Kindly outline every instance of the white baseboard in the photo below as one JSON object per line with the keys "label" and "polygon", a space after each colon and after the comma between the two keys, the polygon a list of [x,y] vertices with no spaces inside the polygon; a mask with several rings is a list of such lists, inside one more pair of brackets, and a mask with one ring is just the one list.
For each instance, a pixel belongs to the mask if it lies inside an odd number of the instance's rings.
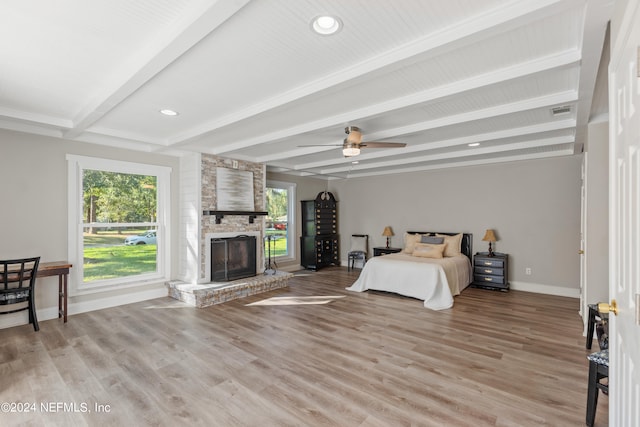
{"label": "white baseboard", "polygon": [[571,288],[526,282],[510,281],[510,289],[514,290],[559,296],[575,298],[580,298],[580,288]]}
{"label": "white baseboard", "polygon": [[294,264],[290,265],[286,265],[282,267],[279,267],[276,269],[277,271],[294,272],[301,270],[302,268],[300,264]]}
{"label": "white baseboard", "polygon": [[[168,292],[164,283],[160,283],[147,290],[109,297],[74,303],[68,305],[68,317],[76,314],[138,302],[168,296]],[[0,329],[28,324],[28,312],[24,311],[3,316],[0,319]],[[58,306],[52,307],[38,308],[36,313],[39,323],[43,321],[58,318]],[[72,321],[71,317],[68,321]]]}

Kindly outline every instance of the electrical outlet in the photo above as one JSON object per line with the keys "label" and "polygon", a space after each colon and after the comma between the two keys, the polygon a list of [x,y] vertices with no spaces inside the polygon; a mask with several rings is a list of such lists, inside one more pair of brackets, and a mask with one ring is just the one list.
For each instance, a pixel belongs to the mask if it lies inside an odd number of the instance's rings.
{"label": "electrical outlet", "polygon": [[528,267],[526,268],[525,269],[525,274],[527,275],[531,275],[532,273],[532,269]]}

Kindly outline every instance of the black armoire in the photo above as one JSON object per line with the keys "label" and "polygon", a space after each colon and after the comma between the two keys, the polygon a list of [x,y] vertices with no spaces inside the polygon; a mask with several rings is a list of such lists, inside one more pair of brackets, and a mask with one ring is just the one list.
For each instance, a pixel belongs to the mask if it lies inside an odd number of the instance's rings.
{"label": "black armoire", "polygon": [[331,192],[320,192],[315,200],[306,200],[301,202],[302,206],[301,212],[302,222],[301,247],[301,264],[305,269],[318,270],[323,267],[331,265],[340,266],[339,238],[337,224],[337,202]]}

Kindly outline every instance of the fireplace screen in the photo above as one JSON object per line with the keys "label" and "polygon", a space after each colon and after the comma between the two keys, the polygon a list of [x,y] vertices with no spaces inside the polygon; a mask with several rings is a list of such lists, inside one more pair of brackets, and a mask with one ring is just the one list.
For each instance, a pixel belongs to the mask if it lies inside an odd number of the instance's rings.
{"label": "fireplace screen", "polygon": [[211,281],[228,281],[248,277],[256,276],[256,236],[241,235],[236,237],[213,239],[211,241]]}

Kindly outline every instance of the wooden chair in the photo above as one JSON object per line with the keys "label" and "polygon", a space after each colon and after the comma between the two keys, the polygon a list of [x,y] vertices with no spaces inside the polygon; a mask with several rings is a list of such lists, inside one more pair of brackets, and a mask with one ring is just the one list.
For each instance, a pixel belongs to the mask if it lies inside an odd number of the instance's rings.
{"label": "wooden chair", "polygon": [[0,311],[0,314],[7,314],[21,311],[28,310],[29,314],[29,323],[33,325],[35,331],[39,331],[35,307],[35,297],[34,293],[36,278],[40,257],[8,260],[0,260],[0,305],[6,305],[21,304],[25,306],[17,309],[4,311]]}
{"label": "wooden chair", "polygon": [[351,245],[350,249],[348,253],[348,272],[355,267],[355,260],[361,260],[363,267],[366,262],[367,258],[368,250],[368,235],[356,234],[351,235]]}
{"label": "wooden chair", "polygon": [[593,353],[588,356],[589,364],[588,394],[587,399],[586,422],[586,426],[593,427],[597,405],[599,392],[601,390],[604,394],[608,394],[608,382],[606,383],[601,382],[601,380],[606,379],[608,380],[608,373],[609,361],[608,348],[599,352]]}

